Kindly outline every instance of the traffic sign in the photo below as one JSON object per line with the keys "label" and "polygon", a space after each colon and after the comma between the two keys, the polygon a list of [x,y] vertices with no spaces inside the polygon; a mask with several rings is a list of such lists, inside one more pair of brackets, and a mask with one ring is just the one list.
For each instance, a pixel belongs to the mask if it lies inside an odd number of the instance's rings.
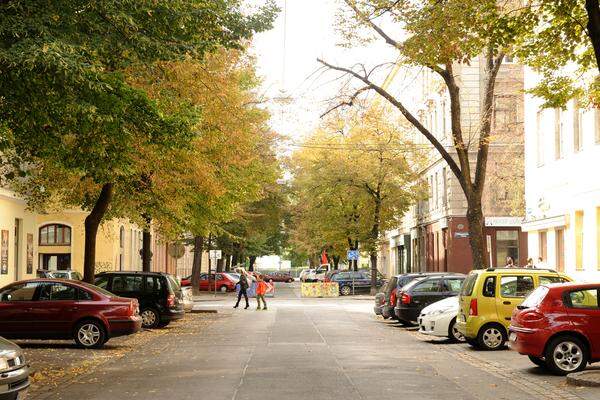
{"label": "traffic sign", "polygon": [[357,250],[348,250],[347,255],[347,259],[350,261],[354,260],[358,260],[359,258],[359,251]]}
{"label": "traffic sign", "polygon": [[222,250],[209,250],[209,258],[216,260],[220,260],[222,257]]}

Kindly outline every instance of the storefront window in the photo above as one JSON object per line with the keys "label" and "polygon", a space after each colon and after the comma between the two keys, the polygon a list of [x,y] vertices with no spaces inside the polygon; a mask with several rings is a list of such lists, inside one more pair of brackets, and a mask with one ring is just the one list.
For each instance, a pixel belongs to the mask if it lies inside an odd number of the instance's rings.
{"label": "storefront window", "polygon": [[514,261],[515,265],[518,265],[519,259],[519,232],[516,230],[500,230],[496,232],[496,266],[501,267],[506,266],[506,258],[511,257]]}

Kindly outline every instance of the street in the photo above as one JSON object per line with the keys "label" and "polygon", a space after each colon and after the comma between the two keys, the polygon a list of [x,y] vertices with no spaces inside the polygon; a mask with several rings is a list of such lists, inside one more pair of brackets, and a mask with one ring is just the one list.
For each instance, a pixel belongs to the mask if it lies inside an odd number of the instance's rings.
{"label": "street", "polygon": [[192,314],[178,324],[175,334],[160,334],[111,360],[89,368],[86,372],[49,390],[32,392],[34,399],[208,399],[212,400],[327,399],[462,399],[597,399],[597,389],[565,386],[565,378],[552,376],[531,364],[527,358],[508,350],[497,352],[476,351],[463,344],[450,344],[443,340],[432,340],[414,331],[374,316],[372,312],[372,301],[366,296],[326,299],[300,299],[299,285],[277,284],[276,298],[268,298],[269,311],[256,311],[254,298],[249,310],[232,309],[233,295],[203,295],[203,301],[197,302],[196,309],[217,310],[216,314]]}

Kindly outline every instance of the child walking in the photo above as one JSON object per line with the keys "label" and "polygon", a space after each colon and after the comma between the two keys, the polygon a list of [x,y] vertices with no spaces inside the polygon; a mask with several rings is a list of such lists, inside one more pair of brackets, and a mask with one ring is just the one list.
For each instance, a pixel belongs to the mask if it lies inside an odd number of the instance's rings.
{"label": "child walking", "polygon": [[264,281],[262,275],[258,274],[256,276],[257,285],[256,292],[257,306],[257,310],[261,310],[261,301],[262,299],[263,306],[262,310],[267,310],[267,305],[265,299],[265,294],[267,289],[267,285]]}

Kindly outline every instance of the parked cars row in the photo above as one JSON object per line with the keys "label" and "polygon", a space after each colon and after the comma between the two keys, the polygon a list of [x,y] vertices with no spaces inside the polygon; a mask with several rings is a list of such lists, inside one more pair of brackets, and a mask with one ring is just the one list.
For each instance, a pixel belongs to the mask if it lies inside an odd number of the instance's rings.
{"label": "parked cars row", "polygon": [[[600,284],[573,283],[570,277],[550,269],[490,268],[472,271],[469,275],[431,273],[425,274],[405,274],[392,277],[375,298],[374,313],[391,319],[389,302],[396,302],[395,318],[406,324],[417,324],[421,333],[434,336],[447,337],[454,341],[466,341],[469,345],[485,350],[500,350],[508,343],[509,347],[528,357],[535,364],[562,375],[583,370],[589,363],[600,361]],[[415,322],[415,314],[418,310],[418,316]]]}

